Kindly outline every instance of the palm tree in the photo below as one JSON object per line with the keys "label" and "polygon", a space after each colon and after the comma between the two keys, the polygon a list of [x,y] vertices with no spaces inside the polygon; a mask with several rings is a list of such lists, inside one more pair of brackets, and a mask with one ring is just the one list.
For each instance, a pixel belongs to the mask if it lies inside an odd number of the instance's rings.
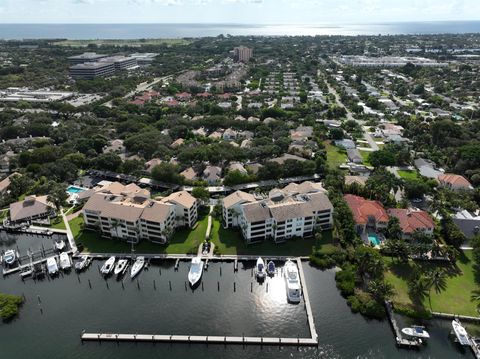
{"label": "palm tree", "polygon": [[447,275],[444,269],[436,268],[435,269],[427,273],[427,278],[429,285],[429,295],[428,293],[430,306],[431,308],[431,289],[434,288],[435,292],[438,294],[445,290],[447,286]]}
{"label": "palm tree", "polygon": [[480,314],[480,291],[479,289],[472,291],[471,299],[472,301],[477,303],[477,312],[479,312]]}
{"label": "palm tree", "polygon": [[373,297],[379,301],[382,301],[391,297],[394,293],[394,289],[392,285],[388,282],[384,281],[373,280],[369,282],[368,287],[368,291]]}
{"label": "palm tree", "polygon": [[415,277],[410,281],[409,286],[409,291],[414,300],[420,302],[424,301],[422,300],[428,296],[429,296],[429,288],[430,286],[428,281],[426,277],[422,275],[420,275]]}

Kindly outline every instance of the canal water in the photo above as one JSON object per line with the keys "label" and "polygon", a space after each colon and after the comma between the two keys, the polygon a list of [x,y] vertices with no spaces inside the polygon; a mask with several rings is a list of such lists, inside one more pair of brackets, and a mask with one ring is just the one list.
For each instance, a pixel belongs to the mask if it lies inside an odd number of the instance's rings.
{"label": "canal water", "polygon": [[252,275],[253,262],[239,263],[238,272],[234,272],[233,262],[211,263],[202,278],[202,283],[193,291],[186,284],[189,262],[181,262],[177,272],[172,260],[151,263],[133,282],[127,275],[122,281],[112,276],[105,281],[98,272],[102,261],[94,261],[88,270],[78,275],[74,272],[35,282],[31,278],[23,282],[17,274],[0,279],[0,291],[25,296],[26,300],[17,319],[9,323],[0,323],[0,349],[2,358],[150,358],[154,357],[189,358],[327,358],[474,358],[468,350],[461,350],[449,337],[450,321],[434,320],[425,324],[432,337],[420,350],[397,349],[388,321],[368,320],[351,312],[336,288],[333,271],[322,271],[312,267],[305,262],[303,266],[319,339],[319,348],[309,348],[227,345],[135,343],[80,342],[81,331],[158,334],[310,337],[303,301],[299,305],[287,304],[284,284],[280,273],[262,284],[256,282]]}

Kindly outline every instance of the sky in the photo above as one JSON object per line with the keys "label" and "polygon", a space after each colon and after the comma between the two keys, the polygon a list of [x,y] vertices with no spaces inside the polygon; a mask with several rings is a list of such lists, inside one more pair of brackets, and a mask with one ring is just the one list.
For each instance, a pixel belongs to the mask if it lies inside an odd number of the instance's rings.
{"label": "sky", "polygon": [[0,0],[0,23],[228,23],[251,24],[310,24],[333,23],[370,23],[416,21],[480,20],[480,0]]}

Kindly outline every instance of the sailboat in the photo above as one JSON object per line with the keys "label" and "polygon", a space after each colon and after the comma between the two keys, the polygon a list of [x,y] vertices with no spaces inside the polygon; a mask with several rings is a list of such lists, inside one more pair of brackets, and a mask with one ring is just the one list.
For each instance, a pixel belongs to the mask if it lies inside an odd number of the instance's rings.
{"label": "sailboat", "polygon": [[128,259],[120,259],[117,263],[114,270],[114,274],[118,276],[124,273],[127,267],[128,263]]}
{"label": "sailboat", "polygon": [[145,257],[141,256],[140,256],[138,257],[137,257],[131,269],[131,278],[133,279],[141,271],[145,264]]}

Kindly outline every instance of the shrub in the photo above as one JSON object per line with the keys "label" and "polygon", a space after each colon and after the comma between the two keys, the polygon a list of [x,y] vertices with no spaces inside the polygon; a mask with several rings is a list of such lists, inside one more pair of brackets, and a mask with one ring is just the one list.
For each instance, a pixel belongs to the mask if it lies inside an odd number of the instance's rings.
{"label": "shrub", "polygon": [[346,253],[340,249],[336,248],[330,248],[324,249],[320,248],[315,250],[310,256],[310,261],[313,265],[318,267],[322,269],[326,269],[331,268],[335,266],[342,266],[346,259]]}
{"label": "shrub", "polygon": [[432,317],[432,313],[428,310],[422,307],[411,305],[407,305],[403,304],[395,303],[394,310],[396,313],[409,317],[417,319],[431,319]]}
{"label": "shrub", "polygon": [[0,317],[4,320],[9,320],[18,314],[20,305],[23,303],[23,298],[19,296],[13,295],[4,294],[0,294]]}
{"label": "shrub", "polygon": [[386,314],[385,309],[382,303],[377,302],[370,294],[360,290],[356,290],[354,295],[352,295],[347,298],[347,302],[353,312],[356,313],[358,312],[368,317],[378,319],[383,319]]}
{"label": "shrub", "polygon": [[340,290],[342,295],[346,297],[350,296],[350,295],[354,294],[356,279],[356,272],[355,267],[349,266],[344,269],[336,273],[335,277],[336,283],[337,288]]}

